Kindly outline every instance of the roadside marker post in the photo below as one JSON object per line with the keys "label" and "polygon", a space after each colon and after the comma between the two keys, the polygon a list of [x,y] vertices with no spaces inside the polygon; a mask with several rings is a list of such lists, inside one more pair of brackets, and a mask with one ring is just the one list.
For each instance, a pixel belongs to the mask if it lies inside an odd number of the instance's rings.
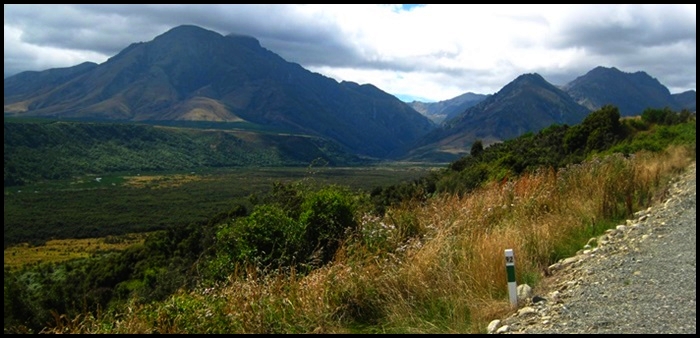
{"label": "roadside marker post", "polygon": [[514,254],[512,249],[505,249],[506,269],[510,302],[512,307],[517,307],[517,288],[515,274]]}

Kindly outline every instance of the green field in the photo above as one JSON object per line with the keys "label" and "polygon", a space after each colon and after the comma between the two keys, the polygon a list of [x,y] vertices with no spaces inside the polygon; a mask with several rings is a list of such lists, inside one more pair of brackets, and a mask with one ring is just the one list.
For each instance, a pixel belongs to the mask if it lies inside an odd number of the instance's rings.
{"label": "green field", "polygon": [[4,192],[4,247],[20,243],[41,244],[50,239],[89,238],[165,229],[171,225],[184,225],[195,222],[206,222],[209,218],[229,210],[239,204],[250,207],[249,197],[262,195],[269,191],[276,182],[285,183],[300,181],[310,185],[341,184],[357,190],[369,191],[374,188],[412,180],[440,167],[402,163],[392,163],[387,165],[368,167],[307,167],[211,169],[197,171],[162,173],[127,173],[104,176],[82,176],[71,179],[50,181],[19,187],[5,187]]}

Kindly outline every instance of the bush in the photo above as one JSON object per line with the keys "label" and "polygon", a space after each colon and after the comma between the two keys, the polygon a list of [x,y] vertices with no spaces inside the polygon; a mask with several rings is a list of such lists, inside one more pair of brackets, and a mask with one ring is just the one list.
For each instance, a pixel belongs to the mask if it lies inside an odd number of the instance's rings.
{"label": "bush", "polygon": [[223,226],[216,234],[217,242],[217,259],[228,259],[234,263],[252,264],[262,267],[271,267],[288,266],[293,264],[298,259],[297,254],[302,245],[302,235],[304,229],[281,208],[275,205],[266,204],[257,206],[253,212],[247,217],[238,219]]}
{"label": "bush", "polygon": [[641,116],[642,120],[648,123],[654,124],[667,125],[673,125],[686,122],[690,119],[691,113],[686,109],[684,109],[679,112],[675,112],[669,108],[667,107],[662,109],[652,108],[648,108],[644,110]]}
{"label": "bush", "polygon": [[338,186],[329,186],[311,194],[306,198],[301,207],[300,222],[305,229],[305,237],[307,247],[314,259],[320,259],[322,264],[331,261],[336,251],[346,236],[357,228],[355,217],[356,204],[352,193]]}

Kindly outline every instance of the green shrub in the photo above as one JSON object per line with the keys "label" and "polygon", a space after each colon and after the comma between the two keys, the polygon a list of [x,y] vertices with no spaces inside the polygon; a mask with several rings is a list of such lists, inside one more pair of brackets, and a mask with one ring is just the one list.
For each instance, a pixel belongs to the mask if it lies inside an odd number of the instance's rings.
{"label": "green shrub", "polygon": [[223,226],[217,233],[217,259],[228,259],[235,263],[252,264],[261,267],[269,267],[276,268],[280,266],[288,266],[292,264],[298,259],[297,255],[302,243],[303,227],[293,219],[289,217],[283,209],[275,205],[264,204],[257,206],[253,212],[247,217],[238,219]]}
{"label": "green shrub", "polygon": [[341,187],[332,185],[310,194],[305,200],[301,207],[300,222],[305,229],[305,237],[308,253],[316,257],[313,259],[320,259],[322,264],[330,261],[343,240],[353,231],[357,228],[357,222],[355,218],[356,204],[352,193]]}

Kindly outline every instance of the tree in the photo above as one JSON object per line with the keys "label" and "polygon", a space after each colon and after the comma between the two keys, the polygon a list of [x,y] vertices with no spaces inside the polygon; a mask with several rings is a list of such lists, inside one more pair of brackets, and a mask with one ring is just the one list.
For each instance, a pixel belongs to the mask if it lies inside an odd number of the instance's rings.
{"label": "tree", "polygon": [[483,154],[484,150],[483,144],[481,140],[477,140],[472,144],[471,148],[470,153],[471,156],[477,158],[481,156]]}

